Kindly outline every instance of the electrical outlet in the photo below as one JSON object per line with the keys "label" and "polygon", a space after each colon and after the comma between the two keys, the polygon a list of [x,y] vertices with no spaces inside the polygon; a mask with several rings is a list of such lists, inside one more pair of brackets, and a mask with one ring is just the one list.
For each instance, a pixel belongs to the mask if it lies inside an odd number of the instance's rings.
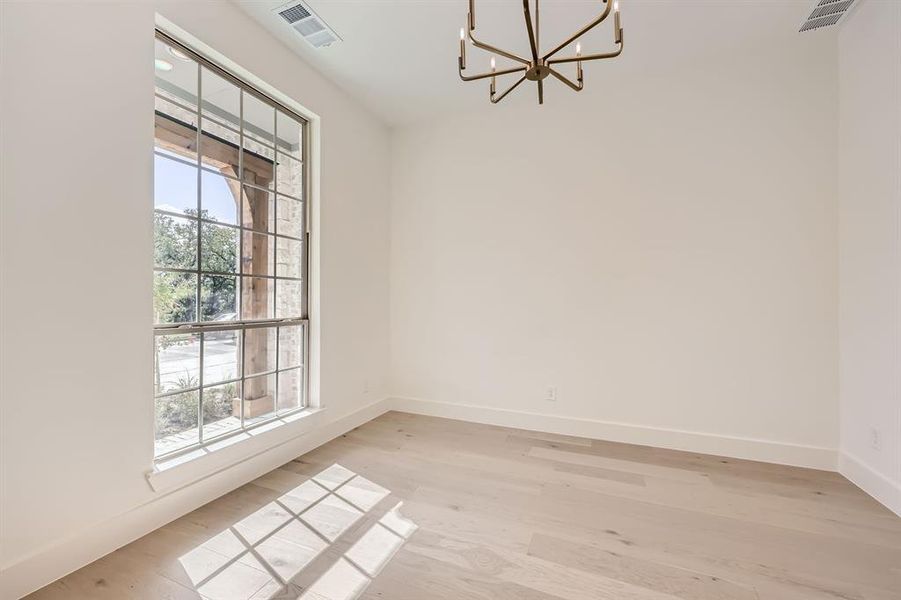
{"label": "electrical outlet", "polygon": [[881,431],[874,427],[870,429],[870,444],[872,448],[877,451],[881,451],[882,447],[881,440]]}
{"label": "electrical outlet", "polygon": [[557,398],[557,388],[554,386],[547,386],[545,393],[544,400],[551,402],[556,402]]}

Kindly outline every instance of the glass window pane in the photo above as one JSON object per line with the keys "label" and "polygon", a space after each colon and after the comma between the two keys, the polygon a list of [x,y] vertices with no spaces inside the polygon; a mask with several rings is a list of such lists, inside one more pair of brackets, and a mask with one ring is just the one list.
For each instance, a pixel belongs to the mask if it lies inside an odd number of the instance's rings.
{"label": "glass window pane", "polygon": [[154,322],[158,324],[179,323],[187,323],[196,321],[196,309],[197,275],[193,273],[169,272],[156,271],[154,275],[153,301],[154,307]]}
{"label": "glass window pane", "polygon": [[206,272],[225,273],[237,273],[238,268],[239,238],[239,229],[232,227],[217,225],[209,223],[201,223],[202,238],[201,243],[201,270]]}
{"label": "glass window pane", "polygon": [[303,266],[303,246],[302,242],[291,239],[279,237],[277,241],[277,263],[276,276],[283,277],[301,278],[303,274],[302,270]]}
{"label": "glass window pane", "polygon": [[156,92],[191,107],[196,107],[198,83],[198,64],[186,54],[177,48],[171,47],[162,40],[156,39],[155,44],[155,78]]}
{"label": "glass window pane", "polygon": [[214,121],[205,118],[201,120],[202,126],[200,137],[201,165],[215,173],[219,173],[237,179],[239,175],[239,153],[238,146],[240,139],[239,133],[223,126]]}
{"label": "glass window pane", "polygon": [[225,125],[235,130],[239,130],[240,116],[240,89],[230,81],[225,79],[206,67],[201,67],[201,76],[202,114],[206,118]]}
{"label": "glass window pane", "polygon": [[160,152],[169,153],[193,164],[197,163],[197,118],[196,109],[189,109],[157,96],[155,100],[155,149]]}
{"label": "glass window pane", "polygon": [[275,108],[245,91],[243,95],[244,102],[243,111],[243,139],[242,164],[243,170],[242,179],[258,186],[271,189],[274,184],[274,163],[275,157],[274,144]]}
{"label": "glass window pane", "polygon": [[239,429],[241,425],[241,382],[231,382],[226,384],[203,388],[202,393],[203,417],[203,435],[205,441]]}
{"label": "glass window pane", "polygon": [[303,368],[297,368],[278,373],[278,408],[279,412],[287,411],[298,408],[302,406],[303,388]]}
{"label": "glass window pane", "polygon": [[230,321],[235,320],[237,313],[237,277],[206,275],[201,275],[201,321]]}
{"label": "glass window pane", "polygon": [[305,216],[303,203],[299,201],[280,195],[277,198],[277,232],[281,235],[285,235],[297,238],[302,238],[304,230],[304,220]]}
{"label": "glass window pane", "polygon": [[155,361],[155,388],[157,394],[171,392],[192,387],[199,386],[200,352],[200,340],[198,334],[172,334],[168,335],[155,335],[156,352]]}
{"label": "glass window pane", "polygon": [[250,231],[244,230],[243,252],[242,269],[244,274],[270,276],[274,275],[273,261],[275,241],[274,236],[260,233],[255,233]]}
{"label": "glass window pane", "polygon": [[275,410],[276,374],[262,376],[245,379],[243,390],[244,418],[247,425],[274,416]]}
{"label": "glass window pane", "polygon": [[163,152],[164,156],[154,153],[154,208],[178,214],[197,215],[197,185],[198,171],[196,167],[174,159],[178,155],[168,152]]}
{"label": "glass window pane", "polygon": [[276,370],[276,327],[256,327],[246,329],[244,335],[244,375],[247,376]]}
{"label": "glass window pane", "polygon": [[277,135],[277,145],[280,152],[284,152],[293,156],[298,159],[302,159],[302,124],[284,112],[278,110],[277,115],[276,131]]}
{"label": "glass window pane", "polygon": [[154,221],[155,266],[159,268],[170,268],[195,269],[197,256],[197,234],[198,222],[193,219],[172,216],[155,211]]}
{"label": "glass window pane", "polygon": [[[274,146],[275,118],[275,109],[276,108],[244,90],[244,104],[243,109],[245,142],[259,142],[254,148],[266,147],[270,148]],[[268,155],[270,159],[273,157]]]}
{"label": "glass window pane", "polygon": [[229,380],[240,378],[240,351],[242,332],[237,330],[207,332],[203,334],[204,363],[203,368],[203,381],[205,386]]}
{"label": "glass window pane", "polygon": [[243,189],[243,227],[252,230],[262,232],[274,232],[275,214],[275,196],[271,192],[245,185]]}
{"label": "glass window pane", "polygon": [[303,363],[303,352],[304,330],[303,325],[294,325],[292,326],[283,326],[279,328],[279,369],[287,369],[292,367],[301,366]]}
{"label": "glass window pane", "polygon": [[286,194],[298,199],[303,199],[303,170],[301,162],[284,154],[279,153],[277,158],[276,175],[276,191],[281,194]]}
{"label": "glass window pane", "polygon": [[220,174],[203,169],[201,173],[201,217],[207,219],[228,224],[238,225],[238,198],[240,194],[240,186],[237,180],[230,179]]}
{"label": "glass window pane", "polygon": [[158,456],[198,443],[198,406],[199,390],[178,393],[155,399],[156,411],[156,426],[155,454]]}
{"label": "glass window pane", "polygon": [[278,279],[276,282],[276,296],[277,300],[276,313],[276,318],[283,318],[302,317],[302,305],[303,281],[287,280]]}
{"label": "glass window pane", "polygon": [[257,277],[242,277],[241,302],[241,320],[253,320],[274,318],[274,280]]}

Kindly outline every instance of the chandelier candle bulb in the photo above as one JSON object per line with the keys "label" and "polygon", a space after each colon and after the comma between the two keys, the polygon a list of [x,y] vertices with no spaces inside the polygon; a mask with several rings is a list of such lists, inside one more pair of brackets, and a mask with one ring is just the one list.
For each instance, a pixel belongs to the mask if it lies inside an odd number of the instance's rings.
{"label": "chandelier candle bulb", "polygon": [[[583,80],[582,62],[580,59],[577,63],[577,80],[580,84]],[[576,47],[576,56],[581,58],[581,44],[577,42]]]}
{"label": "chandelier candle bulb", "polygon": [[614,2],[614,15],[615,43],[620,44],[622,41],[622,30],[621,26],[619,6],[619,1]]}
{"label": "chandelier candle bulb", "polygon": [[490,61],[491,70],[492,74],[490,88],[490,92],[491,96],[494,96],[496,92],[496,75],[495,77],[496,69],[496,61],[493,56]]}
{"label": "chandelier candle bulb", "polygon": [[459,61],[460,69],[465,69],[466,67],[465,35],[464,28],[460,28],[460,48]]}

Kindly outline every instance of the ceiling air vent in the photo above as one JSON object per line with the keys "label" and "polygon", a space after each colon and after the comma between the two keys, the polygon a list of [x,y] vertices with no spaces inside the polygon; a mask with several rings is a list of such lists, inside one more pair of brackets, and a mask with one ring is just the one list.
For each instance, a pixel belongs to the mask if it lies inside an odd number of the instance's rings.
{"label": "ceiling air vent", "polygon": [[301,2],[292,2],[279,8],[274,11],[310,44],[316,48],[326,47],[337,41],[340,41],[340,37],[320,18],[313,11],[309,6]]}
{"label": "ceiling air vent", "polygon": [[838,24],[843,17],[848,13],[853,4],[854,6],[855,0],[815,0],[809,13],[803,21],[798,32],[803,32],[813,30]]}

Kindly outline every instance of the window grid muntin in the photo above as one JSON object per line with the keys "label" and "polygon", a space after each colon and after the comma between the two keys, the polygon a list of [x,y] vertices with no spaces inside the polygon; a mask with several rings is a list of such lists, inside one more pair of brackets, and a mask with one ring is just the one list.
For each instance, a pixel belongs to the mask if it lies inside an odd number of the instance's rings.
{"label": "window grid muntin", "polygon": [[[154,95],[184,110],[195,111],[197,124],[194,128],[196,161],[190,161],[177,154],[169,155],[155,150],[155,155],[195,167],[197,171],[196,194],[196,217],[154,208],[156,213],[193,221],[197,230],[196,269],[154,268],[154,272],[188,273],[196,276],[194,307],[195,322],[154,324],[154,335],[174,335],[191,332],[199,334],[198,386],[154,395],[154,401],[178,394],[198,392],[196,436],[199,442],[156,455],[157,459],[186,452],[212,441],[234,435],[306,408],[308,400],[308,380],[306,368],[309,349],[309,335],[307,315],[308,271],[308,252],[307,205],[301,198],[278,191],[278,158],[281,153],[300,164],[303,196],[309,184],[305,161],[306,151],[307,121],[295,112],[240,80],[158,30],[156,39],[185,51],[198,64],[196,110],[158,92]],[[238,178],[204,166],[201,142],[204,135],[202,127],[204,118],[235,133],[233,128],[203,113],[202,74],[204,66],[239,87],[239,111]],[[246,347],[245,340],[248,329],[267,326],[276,327],[275,369],[255,374],[251,378],[272,377],[275,381],[272,399],[273,411],[267,418],[255,418],[252,424],[247,424],[245,391],[246,377],[244,365]],[[253,137],[253,142],[273,149],[271,190],[244,180],[244,102],[245,92],[273,108],[273,134],[275,147]],[[215,331],[240,331],[239,377],[205,386],[203,381],[205,344],[205,336]],[[240,382],[240,428],[228,431],[204,441],[204,389],[209,388]],[[238,226],[202,218],[202,175],[204,170],[238,182],[240,191],[238,202]],[[238,229],[238,267],[235,273],[204,271],[202,267],[204,222]],[[235,300],[238,319],[219,325],[209,325],[215,321],[203,321],[202,294],[203,275],[235,278]],[[244,279],[251,278],[272,279],[272,319],[244,319],[242,297]],[[273,232],[264,232],[243,227],[245,186],[273,195]],[[273,243],[272,263],[273,269],[271,276],[244,273],[244,235],[247,231],[272,237]],[[301,281],[301,313],[298,317],[277,318],[277,280]],[[279,237],[301,243],[301,277],[282,277],[277,274],[277,250]],[[300,203],[301,238],[278,234],[278,199],[280,195]],[[299,327],[302,338],[301,364],[283,369],[279,368],[280,342],[282,330],[288,327]],[[299,406],[282,412],[279,408],[279,373],[300,370],[301,384]],[[300,159],[278,149],[278,123],[279,111],[296,121],[299,127]]]}

